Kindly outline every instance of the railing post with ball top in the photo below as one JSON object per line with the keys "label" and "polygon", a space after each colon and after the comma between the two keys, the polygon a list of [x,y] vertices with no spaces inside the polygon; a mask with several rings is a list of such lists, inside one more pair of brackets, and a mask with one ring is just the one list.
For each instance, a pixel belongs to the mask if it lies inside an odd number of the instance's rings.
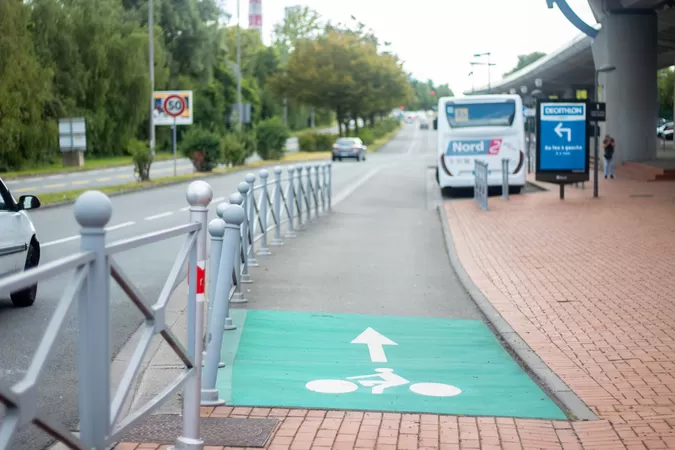
{"label": "railing post with ball top", "polygon": [[[240,282],[243,283],[253,283],[249,273],[249,260],[250,230],[249,216],[246,213],[242,227],[242,246],[243,267]],[[243,203],[242,206],[245,212],[248,212],[249,204],[250,201],[249,196],[250,189],[248,183],[244,181],[238,184],[237,188],[243,199]]]}
{"label": "railing post with ball top", "polygon": [[78,384],[81,440],[87,448],[105,448],[106,439],[110,431],[110,323],[109,313],[110,307],[110,271],[108,259],[105,253],[105,228],[112,215],[112,203],[106,195],[98,191],[86,191],[76,201],[74,207],[75,218],[80,226],[80,248],[82,252],[91,252],[96,255],[89,267],[87,278],[78,298],[78,321],[79,325],[78,344],[78,372],[80,381]]}
{"label": "railing post with ball top", "polygon": [[306,183],[307,187],[306,190],[307,218],[307,222],[311,221],[312,213],[312,203],[311,199],[313,195],[312,182],[311,172],[312,166],[306,164],[305,169],[307,173],[306,176]]}
{"label": "railing post with ball top", "polygon": [[255,257],[255,231],[256,225],[255,184],[256,176],[252,173],[248,173],[245,178],[246,183],[249,185],[249,190],[247,196],[246,206],[248,207],[248,214],[247,227],[249,235],[249,242],[247,262],[248,267],[258,267],[259,265]]}
{"label": "railing post with ball top", "polygon": [[[208,332],[213,316],[213,306],[216,300],[215,294],[215,290],[219,273],[219,268],[223,243],[223,237],[225,229],[225,223],[219,216],[209,222],[208,231],[211,237],[211,246],[210,261],[208,281],[207,310],[207,322],[206,329]],[[224,362],[220,361],[218,367],[221,368],[225,366]],[[205,356],[206,351],[202,352]]]}
{"label": "railing post with ball top", "polygon": [[[238,246],[235,256],[233,279],[235,283],[235,290],[231,299],[230,298],[230,303],[246,303],[247,301],[244,296],[241,284],[241,275],[242,253],[244,242],[242,238],[242,234],[240,229],[240,243]],[[235,192],[229,198],[230,205],[237,205],[241,206],[243,203],[243,197],[239,192]],[[229,308],[228,311],[228,316],[226,319],[225,330],[231,330],[237,328],[232,324],[232,320],[229,316]]]}
{"label": "railing post with ball top", "polygon": [[274,200],[273,198],[274,213],[276,218],[275,225],[275,235],[272,241],[271,240],[271,245],[276,246],[282,246],[283,242],[281,238],[281,214],[282,210],[281,206],[281,175],[282,171],[281,167],[277,166],[274,169],[275,179]]}
{"label": "railing post with ball top", "polygon": [[315,164],[314,169],[315,167],[315,191],[314,198],[317,218],[320,214],[320,197],[322,196],[320,174],[321,164]]}
{"label": "railing post with ball top", "polygon": [[224,401],[219,398],[219,392],[216,386],[218,371],[218,365],[220,357],[225,325],[225,321],[229,307],[229,294],[231,286],[231,275],[234,268],[235,256],[240,238],[240,227],[244,220],[245,211],[238,205],[231,205],[223,211],[223,218],[226,224],[221,255],[220,270],[216,288],[216,302],[213,309],[213,319],[207,337],[207,359],[204,370],[204,384],[201,391],[201,405],[206,406],[222,405]]}
{"label": "railing post with ball top", "polygon": [[287,170],[288,170],[288,176],[289,180],[288,185],[287,208],[289,219],[289,227],[286,233],[285,232],[285,237],[290,238],[296,237],[294,220],[295,200],[295,193],[294,176],[295,170],[294,166],[290,165]]}
{"label": "railing post with ball top", "polygon": [[266,256],[271,254],[271,253],[268,247],[268,206],[269,202],[268,183],[268,178],[269,172],[265,169],[261,169],[259,173],[262,184],[262,199],[260,207],[260,215],[262,226],[262,241],[260,250],[258,251],[258,255]]}
{"label": "railing post with ball top", "polygon": [[[183,435],[177,438],[176,449],[185,450],[203,450],[204,443],[200,438],[200,405],[204,326],[205,283],[207,248],[207,231],[208,207],[213,198],[213,191],[210,185],[202,180],[191,182],[187,190],[186,199],[190,205],[190,220],[201,224],[195,245],[197,263],[195,267],[188,267],[188,313],[187,317],[188,327],[188,355],[194,358],[194,364],[195,374],[187,380],[184,388],[183,411]],[[220,363],[220,352],[216,355],[216,363]],[[192,297],[194,294],[194,307]],[[194,288],[190,287],[193,282]]]}
{"label": "railing post with ball top", "polygon": [[296,199],[298,218],[298,229],[303,229],[303,213],[304,191],[302,177],[303,166],[299,164],[296,169],[297,173],[297,192]]}

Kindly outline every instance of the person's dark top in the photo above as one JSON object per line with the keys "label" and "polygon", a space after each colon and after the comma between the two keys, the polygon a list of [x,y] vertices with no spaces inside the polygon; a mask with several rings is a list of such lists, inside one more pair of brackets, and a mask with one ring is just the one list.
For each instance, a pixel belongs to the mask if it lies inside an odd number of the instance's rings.
{"label": "person's dark top", "polygon": [[612,159],[614,151],[614,140],[610,138],[611,139],[606,139],[604,142],[605,146],[604,153],[604,157],[609,160]]}

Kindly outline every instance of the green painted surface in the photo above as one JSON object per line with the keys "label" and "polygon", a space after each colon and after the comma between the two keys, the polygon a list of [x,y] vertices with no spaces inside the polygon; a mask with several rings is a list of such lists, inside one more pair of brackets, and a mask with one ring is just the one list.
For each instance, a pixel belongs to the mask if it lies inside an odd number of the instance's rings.
{"label": "green painted surface", "polygon": [[[315,314],[309,313],[252,310],[247,314],[232,373],[232,405],[368,410],[559,419],[565,419],[565,415],[529,377],[501,346],[489,329],[481,321],[384,316]],[[389,369],[403,379],[400,385],[383,389],[380,395],[372,392],[378,385],[363,386],[369,379],[346,379],[350,377],[377,374],[376,369]],[[360,336],[370,343],[372,337],[393,341],[396,345],[382,345],[387,362],[372,362],[368,344],[351,342]],[[316,392],[331,389],[350,390],[341,394]],[[370,327],[379,333],[361,334]],[[315,380],[337,380],[337,381],[309,383]],[[378,349],[375,345],[374,354],[377,361]],[[427,394],[440,394],[453,396],[431,396]]]}
{"label": "green painted surface", "polygon": [[230,311],[230,316],[234,325],[236,325],[236,329],[232,330],[226,330],[223,337],[223,341],[221,349],[221,360],[226,366],[219,369],[216,386],[222,399],[229,405],[232,401],[232,374],[235,357],[240,340],[244,329],[247,310],[231,308]]}

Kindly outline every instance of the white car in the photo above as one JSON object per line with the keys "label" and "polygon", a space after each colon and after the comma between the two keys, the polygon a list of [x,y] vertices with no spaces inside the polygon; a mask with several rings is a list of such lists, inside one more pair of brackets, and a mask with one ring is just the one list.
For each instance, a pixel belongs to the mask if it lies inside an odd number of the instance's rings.
{"label": "white car", "polygon": [[[40,202],[37,197],[30,195],[23,195],[16,201],[2,180],[0,178],[0,277],[20,272],[38,266],[40,258],[40,247],[34,226],[26,211],[40,207]],[[34,302],[37,294],[37,284],[17,292],[9,293],[13,305],[19,307],[31,306]],[[0,298],[5,298],[7,293],[0,293]]]}

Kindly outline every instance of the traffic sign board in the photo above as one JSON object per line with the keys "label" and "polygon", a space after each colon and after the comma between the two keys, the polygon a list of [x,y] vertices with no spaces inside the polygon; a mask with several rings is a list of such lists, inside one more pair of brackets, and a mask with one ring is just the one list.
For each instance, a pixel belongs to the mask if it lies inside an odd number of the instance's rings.
{"label": "traffic sign board", "polygon": [[602,102],[598,102],[594,103],[589,103],[589,120],[596,122],[604,122],[606,117],[606,104]]}
{"label": "traffic sign board", "polygon": [[588,180],[588,109],[586,101],[552,101],[548,100],[538,104],[537,115],[537,180],[565,183]]}
{"label": "traffic sign board", "polygon": [[[223,355],[237,353],[231,365],[227,360],[217,385],[223,398],[233,405],[344,409],[558,419],[565,419],[565,415],[530,378],[502,347],[483,321],[429,318],[334,314],[252,310],[232,316],[242,335],[228,338],[223,343]],[[227,340],[239,342],[237,350],[230,347]]]}
{"label": "traffic sign board", "polygon": [[175,118],[181,115],[185,111],[186,107],[185,102],[183,98],[177,95],[168,95],[164,101],[163,107],[165,112],[169,115]]}

